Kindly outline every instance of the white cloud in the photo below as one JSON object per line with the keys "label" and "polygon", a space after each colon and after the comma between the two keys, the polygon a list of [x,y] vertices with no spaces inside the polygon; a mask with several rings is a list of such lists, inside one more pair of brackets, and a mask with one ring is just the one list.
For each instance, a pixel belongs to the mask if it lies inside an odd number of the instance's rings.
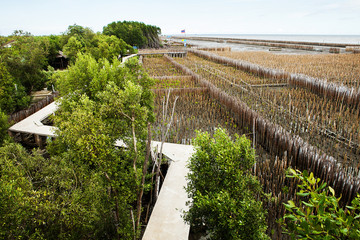
{"label": "white cloud", "polygon": [[336,3],[332,3],[334,4],[328,4],[323,6],[323,9],[326,10],[330,10],[337,9],[341,7],[342,6]]}
{"label": "white cloud", "polygon": [[345,2],[344,5],[349,7],[353,9],[360,9],[360,0],[349,0]]}

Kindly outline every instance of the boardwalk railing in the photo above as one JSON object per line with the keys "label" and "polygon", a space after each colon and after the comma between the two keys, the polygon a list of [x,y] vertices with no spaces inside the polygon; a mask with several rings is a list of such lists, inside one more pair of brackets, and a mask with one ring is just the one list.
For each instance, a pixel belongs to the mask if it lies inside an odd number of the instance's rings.
{"label": "boardwalk railing", "polygon": [[166,55],[170,57],[185,57],[187,56],[187,52],[185,51],[181,51],[183,52],[154,52],[142,53],[138,53],[139,56],[154,55]]}

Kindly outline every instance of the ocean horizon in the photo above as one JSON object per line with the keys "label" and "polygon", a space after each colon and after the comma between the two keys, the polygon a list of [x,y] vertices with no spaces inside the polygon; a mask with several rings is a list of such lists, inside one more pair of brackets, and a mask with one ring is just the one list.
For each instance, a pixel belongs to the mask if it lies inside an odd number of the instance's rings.
{"label": "ocean horizon", "polygon": [[297,34],[188,34],[171,34],[166,36],[180,36],[184,38],[189,37],[205,37],[226,38],[247,39],[268,40],[291,41],[317,42],[322,43],[339,43],[356,44],[360,44],[360,35],[331,35]]}

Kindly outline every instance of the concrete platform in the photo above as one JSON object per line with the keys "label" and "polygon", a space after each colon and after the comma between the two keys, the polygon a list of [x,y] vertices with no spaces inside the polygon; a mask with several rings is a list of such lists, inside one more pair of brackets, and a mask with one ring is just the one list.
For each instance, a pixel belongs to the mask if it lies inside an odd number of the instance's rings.
{"label": "concrete platform", "polygon": [[27,133],[42,136],[48,136],[55,137],[55,130],[58,128],[51,126],[44,125],[40,122],[42,121],[54,113],[58,108],[57,102],[53,102],[40,110],[19,122],[10,127],[9,130],[13,132]]}
{"label": "concrete platform", "polygon": [[[186,178],[185,178],[189,171],[186,165],[189,159],[194,152],[194,147],[190,145],[175,144],[169,143],[164,143],[163,152],[164,155],[171,159],[171,162],[166,176],[159,194],[159,196],[154,208],[142,239],[145,240],[187,240],[189,235],[190,226],[186,224],[181,216],[183,210],[188,210],[188,208],[185,204],[189,199],[184,188],[187,183]],[[159,150],[161,143],[153,141],[152,144],[153,149],[157,144]]]}

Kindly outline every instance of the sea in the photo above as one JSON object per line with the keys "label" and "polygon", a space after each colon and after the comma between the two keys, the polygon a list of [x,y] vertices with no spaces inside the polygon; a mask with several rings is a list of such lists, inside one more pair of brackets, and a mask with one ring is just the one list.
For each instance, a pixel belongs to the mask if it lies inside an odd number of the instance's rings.
{"label": "sea", "polygon": [[193,37],[209,37],[226,38],[249,39],[271,40],[292,41],[318,42],[323,43],[343,43],[356,44],[360,44],[360,35],[294,35],[286,34],[288,35],[282,34],[188,34],[178,35],[179,36],[184,36],[186,39],[186,36]]}
{"label": "sea", "polygon": [[[201,37],[224,38],[247,39],[269,40],[290,41],[302,41],[307,42],[330,43],[342,43],[351,45],[352,44],[356,44],[360,45],[360,35],[307,35],[273,34],[176,34],[175,36],[185,39],[188,37]],[[270,47],[265,47],[253,45],[247,45],[227,43],[221,43],[206,41],[189,40],[185,40],[186,44],[194,45],[200,47],[230,47],[234,51],[259,51],[268,50]],[[309,53],[309,51],[295,50],[287,49],[283,49],[282,53]],[[312,54],[317,54],[317,53],[312,51]],[[171,39],[171,35],[167,37]]]}

